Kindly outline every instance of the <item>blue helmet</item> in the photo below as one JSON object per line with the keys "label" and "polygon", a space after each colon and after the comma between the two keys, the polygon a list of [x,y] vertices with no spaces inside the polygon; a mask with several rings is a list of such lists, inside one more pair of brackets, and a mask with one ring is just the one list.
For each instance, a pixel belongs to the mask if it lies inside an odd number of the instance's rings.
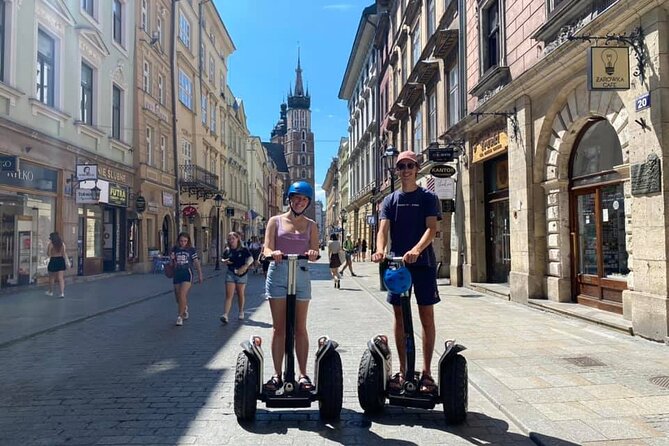
{"label": "blue helmet", "polygon": [[394,294],[401,294],[409,290],[412,284],[412,280],[410,272],[406,267],[403,266],[398,268],[388,268],[384,274],[384,282],[388,291]]}
{"label": "blue helmet", "polygon": [[308,182],[302,181],[298,181],[291,184],[288,190],[287,195],[289,199],[293,194],[298,194],[308,197],[310,204],[313,199],[314,193],[312,186]]}

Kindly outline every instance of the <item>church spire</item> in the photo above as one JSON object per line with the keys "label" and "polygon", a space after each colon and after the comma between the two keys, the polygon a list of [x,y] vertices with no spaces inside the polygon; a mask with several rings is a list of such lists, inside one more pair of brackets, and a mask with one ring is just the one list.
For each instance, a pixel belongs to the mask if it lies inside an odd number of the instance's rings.
{"label": "church spire", "polygon": [[298,96],[304,96],[304,91],[302,77],[302,72],[300,60],[300,49],[298,46],[298,55],[296,73],[295,95]]}

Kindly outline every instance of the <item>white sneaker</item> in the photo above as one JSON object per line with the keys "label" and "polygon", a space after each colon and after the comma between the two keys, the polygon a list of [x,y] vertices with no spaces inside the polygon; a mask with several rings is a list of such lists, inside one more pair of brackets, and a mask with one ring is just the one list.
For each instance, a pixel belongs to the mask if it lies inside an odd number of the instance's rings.
{"label": "white sneaker", "polygon": [[62,298],[66,297],[65,296],[63,293],[58,297]]}
{"label": "white sneaker", "polygon": [[223,324],[227,324],[228,323],[228,319],[227,315],[223,314],[224,315],[221,315],[219,319],[220,319],[220,320]]}
{"label": "white sneaker", "polygon": [[53,296],[53,292],[51,291],[46,291],[45,294],[49,296]]}
{"label": "white sneaker", "polygon": [[183,320],[181,316],[178,316],[176,320],[176,326],[182,326],[183,324]]}
{"label": "white sneaker", "polygon": [[244,320],[245,316],[245,315],[243,311],[239,313],[238,320]]}
{"label": "white sneaker", "polygon": [[188,306],[186,306],[185,310],[182,316],[184,320],[187,320],[189,317]]}

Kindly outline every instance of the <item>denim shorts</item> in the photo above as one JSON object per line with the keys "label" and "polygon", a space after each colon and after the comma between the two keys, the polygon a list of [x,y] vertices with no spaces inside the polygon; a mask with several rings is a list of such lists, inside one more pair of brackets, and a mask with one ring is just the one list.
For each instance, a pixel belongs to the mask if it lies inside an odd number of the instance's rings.
{"label": "denim shorts", "polygon": [[[285,298],[287,294],[288,264],[288,260],[283,260],[279,263],[272,261],[269,265],[265,287],[265,291],[267,298]],[[297,300],[311,300],[311,281],[308,263],[306,260],[298,260],[298,264],[296,278],[296,296]]]}
{"label": "denim shorts", "polygon": [[[412,277],[412,294],[415,294],[418,305],[424,306],[434,305],[440,301],[436,280],[436,267],[422,266],[413,266],[407,265]],[[388,292],[386,301],[393,305],[401,305],[400,295]]]}
{"label": "denim shorts", "polygon": [[242,284],[246,284],[248,280],[248,273],[243,275],[244,276],[237,276],[233,271],[228,269],[228,270],[225,277],[225,282],[228,283]]}

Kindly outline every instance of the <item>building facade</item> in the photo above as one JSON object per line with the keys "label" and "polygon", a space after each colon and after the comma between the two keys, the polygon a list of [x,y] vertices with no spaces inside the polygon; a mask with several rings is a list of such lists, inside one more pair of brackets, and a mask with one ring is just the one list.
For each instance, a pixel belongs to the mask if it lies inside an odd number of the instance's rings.
{"label": "building facade", "polygon": [[[134,54],[135,17],[128,11],[125,2],[116,1],[103,5],[85,5],[78,1],[53,2],[37,0],[32,2],[3,2],[0,11],[2,30],[0,74],[0,131],[2,142],[0,152],[15,162],[11,170],[0,173],[0,219],[2,226],[2,258],[0,262],[0,288],[40,283],[45,280],[48,259],[46,255],[49,234],[55,231],[61,234],[74,268],[67,271],[67,275],[89,275],[126,269],[128,197],[133,188],[134,176],[132,167],[133,115],[132,93],[134,88],[132,69]],[[88,181],[84,182],[84,165],[88,166]],[[121,96],[120,104],[112,99]]]}

